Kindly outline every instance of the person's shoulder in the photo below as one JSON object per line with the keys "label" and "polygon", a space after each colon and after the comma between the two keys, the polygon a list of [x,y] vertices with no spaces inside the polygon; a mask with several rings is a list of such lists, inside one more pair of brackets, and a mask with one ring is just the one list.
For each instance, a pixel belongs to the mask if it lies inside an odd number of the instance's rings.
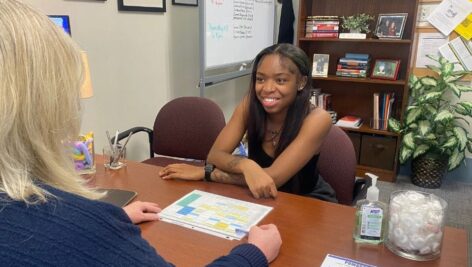
{"label": "person's shoulder", "polygon": [[73,216],[77,218],[82,218],[86,220],[90,220],[90,223],[96,222],[100,225],[104,221],[119,221],[127,223],[132,223],[122,208],[97,200],[91,200],[81,196],[72,193],[66,192],[50,186],[44,186],[45,189],[52,194],[52,195],[45,204],[48,209],[53,208],[56,215],[64,216],[66,217]]}
{"label": "person's shoulder", "polygon": [[321,123],[326,124],[331,124],[331,117],[329,113],[325,110],[323,108],[315,107],[311,109],[305,120],[306,122],[311,124],[312,123],[317,124]]}

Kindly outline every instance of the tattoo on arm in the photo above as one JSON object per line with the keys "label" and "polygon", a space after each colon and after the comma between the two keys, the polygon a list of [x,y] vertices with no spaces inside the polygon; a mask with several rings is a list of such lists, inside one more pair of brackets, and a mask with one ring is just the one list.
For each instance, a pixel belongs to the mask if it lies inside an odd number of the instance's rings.
{"label": "tattoo on arm", "polygon": [[239,164],[240,161],[243,160],[244,157],[238,155],[234,155],[232,160],[227,164],[228,168],[232,170],[237,164]]}
{"label": "tattoo on arm", "polygon": [[217,182],[231,184],[243,186],[246,186],[246,182],[243,175],[241,174],[228,173],[218,169],[216,169],[212,172],[211,179],[212,181]]}

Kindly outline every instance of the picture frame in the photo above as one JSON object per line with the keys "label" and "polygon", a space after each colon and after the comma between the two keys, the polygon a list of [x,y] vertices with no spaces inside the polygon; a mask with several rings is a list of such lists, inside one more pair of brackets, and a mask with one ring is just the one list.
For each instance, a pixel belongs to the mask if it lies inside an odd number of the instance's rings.
{"label": "picture frame", "polygon": [[198,6],[198,0],[172,0],[172,4],[174,5],[191,6]]}
{"label": "picture frame", "polygon": [[375,34],[379,39],[402,39],[404,29],[408,14],[409,13],[391,13],[389,14],[379,14],[376,27]]}
{"label": "picture frame", "polygon": [[313,58],[312,77],[328,77],[329,58],[329,54],[315,54],[314,53]]}
{"label": "picture frame", "polygon": [[142,4],[144,0],[117,0],[118,6],[118,10],[121,11],[130,11],[151,12],[166,12],[166,1],[164,0],[146,0],[146,5]]}
{"label": "picture frame", "polygon": [[400,65],[400,60],[396,59],[376,59],[372,70],[371,78],[381,79],[392,80],[396,80],[398,76],[398,73]]}

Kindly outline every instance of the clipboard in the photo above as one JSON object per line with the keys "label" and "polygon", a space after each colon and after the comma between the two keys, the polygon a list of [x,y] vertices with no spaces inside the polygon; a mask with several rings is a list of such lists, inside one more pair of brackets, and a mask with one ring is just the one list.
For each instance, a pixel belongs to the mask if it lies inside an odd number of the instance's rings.
{"label": "clipboard", "polygon": [[107,195],[98,201],[102,201],[119,207],[123,207],[125,206],[129,203],[137,196],[137,192],[119,189],[99,189],[99,191],[106,191]]}

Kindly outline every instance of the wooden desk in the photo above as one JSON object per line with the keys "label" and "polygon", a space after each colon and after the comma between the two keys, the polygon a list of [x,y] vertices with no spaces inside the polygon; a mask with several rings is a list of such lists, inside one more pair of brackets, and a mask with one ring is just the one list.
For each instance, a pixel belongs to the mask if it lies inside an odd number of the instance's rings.
{"label": "wooden desk", "polygon": [[[379,266],[456,266],[467,266],[467,237],[466,230],[446,227],[441,257],[437,260],[425,262],[418,262],[405,259],[393,254],[385,246],[366,246],[356,245],[352,238],[355,208],[324,202],[318,200],[280,192],[276,200],[268,199],[257,200],[252,197],[248,189],[230,185],[204,182],[191,182],[174,180],[164,181],[158,175],[159,167],[129,161],[126,168],[116,171],[104,170],[101,157],[97,157],[97,172],[91,179],[91,183],[100,187],[128,189],[138,192],[137,200],[157,202],[163,208],[193,190],[197,189],[230,197],[275,207],[261,223],[273,223],[277,225],[282,236],[283,243],[280,254],[271,266],[320,266],[325,257],[329,253]],[[203,266],[219,256],[226,254],[236,245],[244,241],[230,241],[175,225],[158,221],[141,224],[142,235],[164,258],[179,266]]]}

